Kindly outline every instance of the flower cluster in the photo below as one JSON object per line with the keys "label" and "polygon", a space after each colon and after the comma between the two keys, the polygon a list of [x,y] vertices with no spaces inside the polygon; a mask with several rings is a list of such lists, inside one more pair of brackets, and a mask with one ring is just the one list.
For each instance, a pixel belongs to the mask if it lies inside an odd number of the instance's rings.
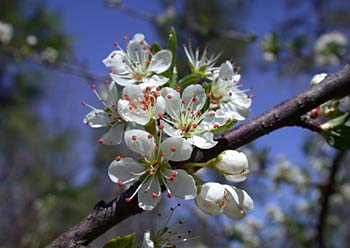
{"label": "flower cluster", "polygon": [[130,40],[124,37],[127,43],[125,51],[115,42],[116,50],[110,53],[103,61],[109,70],[111,79],[97,91],[95,83],[90,86],[103,106],[97,109],[84,101],[83,105],[91,109],[83,121],[92,128],[108,128],[107,132],[97,141],[101,144],[110,145],[120,144],[123,140],[130,150],[139,154],[138,158],[116,156],[109,166],[108,174],[111,180],[121,187],[133,184],[137,185],[135,192],[124,200],[128,203],[137,198],[138,206],[145,210],[152,210],[161,199],[162,191],[166,191],[169,198],[175,196],[186,200],[195,199],[198,207],[206,213],[213,215],[223,212],[231,218],[240,218],[253,207],[253,202],[247,193],[232,186],[213,183],[205,183],[198,178],[194,179],[192,174],[196,167],[210,167],[223,174],[228,181],[239,182],[245,180],[248,171],[248,160],[244,154],[229,149],[207,163],[197,164],[188,163],[194,148],[209,149],[217,144],[214,138],[215,134],[229,129],[238,121],[246,119],[252,101],[240,87],[240,72],[229,60],[219,66],[215,65],[219,56],[207,58],[206,50],[199,56],[199,49],[194,53],[190,47],[185,49],[192,74],[178,80],[175,62],[176,50],[176,32],[172,30],[169,37],[169,49],[162,49],[156,44],[150,45],[142,34],[137,34]]}

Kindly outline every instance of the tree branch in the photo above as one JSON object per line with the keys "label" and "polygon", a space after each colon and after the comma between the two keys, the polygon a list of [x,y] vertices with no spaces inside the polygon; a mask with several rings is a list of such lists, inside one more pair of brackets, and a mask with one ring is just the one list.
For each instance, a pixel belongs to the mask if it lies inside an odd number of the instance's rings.
{"label": "tree branch", "polygon": [[330,205],[329,201],[331,196],[334,192],[336,175],[339,170],[342,161],[345,156],[346,152],[345,150],[341,150],[343,151],[338,151],[335,155],[333,159],[332,166],[331,164],[329,175],[326,184],[321,192],[320,202],[321,210],[320,210],[317,222],[316,229],[317,227],[317,232],[315,238],[315,240],[319,248],[322,248],[326,246],[325,241],[325,232],[327,224],[327,218]]}
{"label": "tree branch", "polygon": [[[309,111],[327,101],[334,98],[343,97],[350,94],[350,66],[346,65],[343,69],[336,73],[329,76],[319,84],[304,92],[276,106],[252,120],[241,125],[227,132],[217,139],[218,143],[214,148],[207,150],[195,149],[189,162],[203,162],[215,157],[221,152],[227,149],[235,149],[271,132],[280,128],[290,126],[295,126],[300,124],[300,118]],[[46,247],[81,247],[88,244],[110,228],[131,216],[142,212],[137,203],[137,197],[135,197],[131,203],[125,204],[124,199],[132,194],[137,187],[134,185],[121,195],[108,204],[102,202],[96,205],[92,213],[78,224],[67,231]]]}

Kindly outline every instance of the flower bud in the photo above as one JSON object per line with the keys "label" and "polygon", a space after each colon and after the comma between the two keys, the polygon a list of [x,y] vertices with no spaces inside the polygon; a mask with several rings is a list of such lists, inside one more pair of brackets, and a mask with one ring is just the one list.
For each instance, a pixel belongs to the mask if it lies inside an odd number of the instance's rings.
{"label": "flower bud", "polygon": [[197,207],[205,213],[209,215],[217,215],[223,212],[223,209],[225,205],[225,199],[226,191],[224,186],[218,183],[213,182],[209,182],[202,185],[200,193],[197,196],[195,200]]}
{"label": "flower bud", "polygon": [[238,189],[234,187],[227,185],[223,185],[226,189],[227,194],[225,207],[224,212],[224,214],[228,217],[232,219],[240,219],[244,217],[248,211],[252,210],[254,207],[253,201],[246,191]]}
{"label": "flower bud", "polygon": [[219,155],[216,160],[216,169],[220,172],[224,174],[225,178],[229,181],[236,182],[240,182],[245,180],[246,176],[249,172],[248,167],[248,161],[246,156],[244,153],[235,151],[236,150],[226,150]]}

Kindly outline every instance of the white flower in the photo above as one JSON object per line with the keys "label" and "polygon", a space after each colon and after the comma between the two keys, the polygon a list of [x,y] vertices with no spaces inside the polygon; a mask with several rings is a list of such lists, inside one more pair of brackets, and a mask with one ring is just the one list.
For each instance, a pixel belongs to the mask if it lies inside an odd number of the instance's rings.
{"label": "white flower", "polygon": [[160,93],[155,90],[151,90],[151,88],[147,86],[145,93],[144,93],[139,85],[132,85],[126,86],[123,90],[123,99],[118,100],[118,111],[121,117],[126,121],[130,122],[135,122],[141,125],[146,125],[150,120],[160,117],[164,112],[164,100]]}
{"label": "white flower", "polygon": [[284,213],[283,213],[282,209],[278,206],[271,204],[265,208],[265,210],[266,214],[272,217],[276,222],[280,222],[280,223],[284,221],[285,219]]}
{"label": "white flower", "polygon": [[197,207],[207,214],[214,216],[223,213],[228,217],[232,219],[240,219],[244,217],[247,212],[253,209],[253,201],[250,197],[244,190],[240,190],[234,187],[213,182],[209,182],[202,185],[200,192],[195,199]]}
{"label": "white flower", "polygon": [[58,58],[59,54],[57,50],[51,47],[49,47],[45,48],[41,53],[41,56],[43,60],[45,60],[50,63],[55,63]]}
{"label": "white flower", "polygon": [[28,35],[26,38],[26,42],[31,46],[35,46],[37,44],[38,40],[36,36],[34,35]]}
{"label": "white flower", "polygon": [[101,103],[104,105],[104,109],[98,109],[84,102],[83,101],[83,106],[86,106],[92,109],[86,116],[83,122],[93,128],[107,127],[110,130],[102,136],[98,141],[100,144],[111,145],[115,145],[120,144],[123,132],[123,126],[125,123],[120,116],[117,110],[118,91],[116,85],[113,81],[112,83],[105,87],[101,94],[97,93],[94,83],[91,87]]}
{"label": "white flower", "polygon": [[191,46],[191,43],[189,43],[189,47],[184,46],[184,50],[189,62],[189,65],[192,72],[193,73],[201,75],[203,77],[209,77],[213,74],[212,73],[218,68],[214,67],[219,55],[215,56],[207,57],[207,49],[204,49],[202,55],[199,54],[199,49],[197,49],[194,53]]}
{"label": "white flower", "polygon": [[228,61],[221,65],[219,70],[216,74],[212,84],[211,93],[211,101],[210,107],[213,109],[221,108],[224,112],[227,119],[234,120],[243,120],[247,117],[250,112],[251,99],[241,90],[237,87],[239,87],[238,83],[240,79],[240,75],[234,72],[232,64]]}
{"label": "white flower", "polygon": [[180,93],[173,89],[168,87],[161,90],[161,93],[165,101],[165,111],[169,116],[162,118],[161,122],[164,126],[164,130],[169,136],[178,137],[182,137],[188,140],[192,144],[203,149],[208,149],[216,145],[218,142],[213,140],[214,136],[211,131],[225,124],[226,120],[224,114],[221,110],[216,111],[207,111],[203,114],[201,111],[206,101],[206,96],[205,91],[201,85],[190,85],[182,92],[182,98],[180,97]]}
{"label": "white flower", "polygon": [[173,170],[168,161],[183,161],[190,158],[192,151],[192,146],[182,138],[172,137],[166,139],[159,144],[156,144],[154,137],[146,131],[140,130],[129,130],[125,132],[125,142],[129,149],[142,155],[138,162],[131,158],[123,158],[117,157],[110,165],[108,173],[111,180],[120,186],[141,180],[140,184],[134,193],[130,198],[126,198],[126,202],[130,202],[137,193],[139,207],[145,210],[152,210],[161,199],[161,187],[164,186],[166,188],[168,197],[175,196],[186,200],[193,199],[196,195],[197,190],[194,179],[184,170],[179,169]]}
{"label": "white flower", "polygon": [[324,80],[327,76],[329,74],[325,73],[320,73],[315,75],[314,74],[313,78],[312,78],[310,83],[312,84],[310,85],[315,85],[319,83]]}
{"label": "white flower", "polygon": [[345,54],[348,43],[346,36],[342,33],[338,32],[331,32],[321,35],[315,42],[315,47],[314,45],[316,63],[321,66],[328,65],[337,65],[340,61],[340,57]]}
{"label": "white flower", "polygon": [[13,28],[11,24],[0,21],[0,42],[6,45],[7,44],[10,42],[13,36]]}
{"label": "white flower", "polygon": [[159,74],[160,74],[168,70],[172,62],[172,53],[168,50],[162,49],[155,54],[151,54],[150,47],[144,39],[144,34],[136,34],[128,43],[126,52],[124,51],[118,46],[119,50],[116,50],[109,54],[107,58],[102,61],[111,71],[110,75],[115,82],[122,86],[132,85],[138,83],[144,90],[147,86],[154,87],[164,85],[169,79]]}
{"label": "white flower", "polygon": [[154,248],[154,243],[151,239],[151,234],[149,230],[147,230],[144,234],[143,242],[141,248]]}
{"label": "white flower", "polygon": [[241,182],[245,180],[246,176],[249,172],[248,165],[248,160],[245,154],[241,152],[238,152],[234,150],[227,150],[223,152],[216,158],[215,162],[216,166],[215,168],[220,171],[218,172],[224,173],[225,178],[229,181],[236,182]]}

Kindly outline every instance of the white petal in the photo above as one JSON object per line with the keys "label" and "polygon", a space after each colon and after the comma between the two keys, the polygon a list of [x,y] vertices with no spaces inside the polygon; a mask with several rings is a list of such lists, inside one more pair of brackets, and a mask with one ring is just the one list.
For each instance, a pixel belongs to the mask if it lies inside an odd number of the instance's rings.
{"label": "white petal", "polygon": [[128,122],[135,122],[140,125],[144,125],[148,123],[150,119],[150,113],[146,111],[145,111],[139,107],[135,109],[134,108],[130,108],[129,101],[120,99],[118,102],[118,112],[123,119]]}
{"label": "white petal", "polygon": [[84,123],[89,125],[89,126],[94,128],[105,127],[109,125],[111,121],[110,118],[106,112],[102,110],[96,109],[94,109],[88,113],[84,119]]}
{"label": "white petal", "polygon": [[116,51],[118,50],[111,52],[103,61],[106,67],[110,68],[113,72],[114,73],[118,74],[122,74],[126,72],[127,70],[126,64],[122,62],[125,60],[125,53],[121,52],[123,51]]}
{"label": "white petal", "polygon": [[159,75],[153,75],[152,77],[148,78],[143,78],[143,82],[145,83],[141,83],[140,86],[143,89],[141,90],[145,90],[148,86],[149,87],[152,89],[158,86],[161,86],[165,84],[169,79],[166,77]]}
{"label": "white petal", "polygon": [[197,196],[195,200],[197,207],[205,213],[209,215],[217,215],[223,212],[225,205],[225,187],[219,183],[211,182],[210,183],[206,183],[202,185],[200,193]]}
{"label": "white petal", "polygon": [[113,73],[110,73],[110,75],[113,80],[114,81],[118,84],[122,86],[126,86],[131,85],[137,82],[136,81],[136,80],[131,78],[117,75]]}
{"label": "white petal", "polygon": [[243,190],[240,190],[234,187],[227,185],[225,185],[226,191],[227,191],[226,204],[224,210],[224,214],[230,218],[233,219],[240,219],[244,217],[247,212],[253,209],[253,201],[249,195]]}
{"label": "white petal", "polygon": [[[194,111],[198,111],[202,109],[206,101],[206,96],[204,88],[201,85],[197,84],[195,85],[191,85],[185,88],[182,94],[182,100],[183,98],[186,102],[185,107],[186,109],[189,108],[193,109]],[[192,99],[196,98],[196,100],[195,101]]]}
{"label": "white petal", "polygon": [[[144,210],[149,211],[153,209],[161,199],[161,189],[158,178],[156,176],[152,176],[142,185],[138,193],[138,206]],[[153,198],[151,194],[155,194],[158,196],[154,198]]]}
{"label": "white petal", "polygon": [[141,44],[141,40],[137,39],[138,40],[132,40],[128,43],[127,50],[127,55],[129,58],[129,60],[131,63],[136,62],[140,64],[144,64],[148,57],[148,51],[147,46],[145,43]]}
{"label": "white petal", "polygon": [[161,73],[166,71],[170,66],[172,62],[172,53],[168,50],[163,50],[159,51],[152,57],[151,62],[147,70],[150,71],[152,71],[156,73]]}
{"label": "white petal", "polygon": [[181,130],[173,128],[171,125],[166,122],[162,120],[160,121],[161,123],[164,127],[164,132],[168,135],[172,137],[182,137]]}
{"label": "white petal", "polygon": [[123,90],[122,97],[126,96],[127,94],[130,99],[131,103],[133,103],[133,100],[143,98],[143,94],[140,86],[138,85],[127,85]]}
{"label": "white petal", "polygon": [[139,173],[145,170],[143,165],[137,162],[131,158],[122,158],[122,159],[118,161],[114,160],[110,165],[108,170],[108,174],[110,178],[113,182],[117,183],[120,181],[124,182],[134,177],[136,177],[131,175],[132,172],[137,173]]}
{"label": "white petal", "polygon": [[248,160],[245,154],[241,152],[238,152],[234,150],[226,150],[220,154],[216,160],[216,168],[225,173],[233,175],[237,175],[242,174],[246,171],[248,170]]}
{"label": "white petal", "polygon": [[163,97],[162,96],[158,96],[156,104],[156,113],[157,117],[159,113],[160,113],[164,114],[165,112],[165,101]]}
{"label": "white petal", "polygon": [[220,66],[219,77],[226,81],[228,81],[232,79],[233,73],[233,69],[232,64],[228,61],[225,62],[227,63],[224,63]]}
{"label": "white petal", "polygon": [[235,175],[224,175],[225,179],[231,182],[235,182],[237,183],[245,181],[247,177],[247,175],[249,172],[249,170],[248,170],[243,173]]}
{"label": "white petal", "polygon": [[149,133],[145,131],[141,130],[134,129],[132,130],[127,130],[125,133],[125,142],[129,149],[140,154],[149,158],[153,157],[153,153],[155,146],[154,137],[150,138]]}
{"label": "white petal", "polygon": [[154,248],[154,244],[152,240],[151,241],[151,236],[150,231],[146,231],[144,234],[143,242],[141,248]]}
{"label": "white petal", "polygon": [[188,141],[197,147],[203,149],[208,149],[214,147],[218,142],[213,140],[214,136],[211,132],[206,132],[200,135],[192,135],[190,139],[188,139]]}
{"label": "white petal", "polygon": [[[184,170],[178,169],[180,170],[174,170],[178,173],[177,174],[173,181],[167,181],[167,184],[172,194],[177,197],[183,199],[187,200],[194,199],[196,196],[197,192],[197,188],[195,184],[195,182],[192,176],[190,175]],[[170,176],[172,172],[172,170],[168,170],[166,174]]]}
{"label": "white petal", "polygon": [[181,100],[179,92],[178,92],[171,88],[167,87],[161,90],[161,94],[165,101],[165,107],[166,113],[168,113],[173,119],[178,120],[180,115],[181,109]]}
{"label": "white petal", "polygon": [[[184,139],[182,138],[174,137],[170,137],[163,141],[160,146],[161,150],[165,153],[164,159],[166,160],[177,161],[182,161],[187,160],[191,157],[192,151],[192,145]],[[172,149],[175,148],[175,149],[174,153],[171,149]]]}
{"label": "white petal", "polygon": [[121,125],[114,125],[114,126],[110,128],[108,132],[104,134],[101,138],[102,138],[103,144],[108,145],[117,145],[121,143],[122,136],[123,132]]}

